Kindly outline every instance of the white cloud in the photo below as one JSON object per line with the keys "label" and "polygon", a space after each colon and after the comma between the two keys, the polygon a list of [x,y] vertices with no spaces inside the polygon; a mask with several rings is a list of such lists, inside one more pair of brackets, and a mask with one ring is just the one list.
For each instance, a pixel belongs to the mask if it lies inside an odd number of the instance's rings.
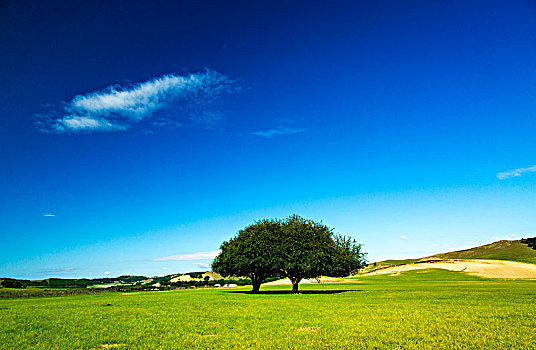
{"label": "white cloud", "polygon": [[45,214],[42,216],[47,217],[55,217],[55,214]]}
{"label": "white cloud", "polygon": [[151,123],[151,125],[157,127],[165,127],[176,128],[182,126],[182,124],[176,121],[166,118],[159,118],[155,120]]}
{"label": "white cloud", "polygon": [[105,131],[124,130],[128,127],[126,124],[122,124],[118,121],[110,121],[104,118],[92,116],[83,116],[71,115],[56,120],[54,127],[57,132],[80,131]]}
{"label": "white cloud", "polygon": [[213,259],[222,251],[218,250],[214,250],[216,251],[204,252],[200,252],[188,254],[183,254],[171,256],[154,258],[150,260],[154,261],[185,261],[206,260]]}
{"label": "white cloud", "polygon": [[105,271],[104,274],[106,275],[110,275],[111,272],[109,271]]}
{"label": "white cloud", "polygon": [[508,234],[504,237],[508,240],[515,240],[516,238],[516,234]]}
{"label": "white cloud", "polygon": [[[36,115],[36,123],[42,132],[70,133],[126,130],[136,123],[151,118],[156,111],[175,106],[185,110],[194,122],[210,125],[216,120],[221,118],[221,114],[214,110],[214,103],[224,94],[239,90],[235,83],[226,76],[211,70],[207,70],[200,73],[195,73],[184,76],[171,74],[151,79],[145,82],[126,86],[111,86],[103,90],[76,96],[58,111],[53,111],[46,115]],[[159,126],[181,126],[179,122],[167,119],[165,125],[161,122],[154,122]]]}
{"label": "white cloud", "polygon": [[536,172],[536,165],[533,166],[525,168],[520,168],[503,172],[500,172],[496,175],[498,179],[502,180],[505,179],[516,177],[521,177],[523,173],[530,172]]}
{"label": "white cloud", "polygon": [[45,274],[50,274],[54,275],[61,274],[75,274],[76,272],[75,268],[71,267],[68,267],[64,268],[52,268],[40,270],[39,272]]}
{"label": "white cloud", "polygon": [[192,263],[192,265],[197,266],[203,268],[209,268],[209,265],[205,263],[199,262],[194,262],[196,263]]}
{"label": "white cloud", "polygon": [[286,127],[277,127],[277,128],[266,130],[259,131],[255,132],[251,132],[251,134],[261,137],[267,138],[271,138],[275,136],[284,135],[289,135],[299,133],[304,131],[304,129],[298,129]]}
{"label": "white cloud", "polygon": [[401,239],[407,240],[409,238],[407,236],[403,235],[402,234]]}

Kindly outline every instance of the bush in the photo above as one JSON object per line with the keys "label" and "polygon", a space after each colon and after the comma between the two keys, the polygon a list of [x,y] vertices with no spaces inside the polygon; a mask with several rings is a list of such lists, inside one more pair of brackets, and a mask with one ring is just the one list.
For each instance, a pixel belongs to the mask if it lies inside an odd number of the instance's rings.
{"label": "bush", "polygon": [[24,288],[25,286],[22,282],[12,279],[4,279],[1,281],[1,285],[6,288]]}
{"label": "bush", "polygon": [[536,250],[536,237],[531,237],[533,238],[529,238],[521,239],[521,243],[527,244],[529,247]]}

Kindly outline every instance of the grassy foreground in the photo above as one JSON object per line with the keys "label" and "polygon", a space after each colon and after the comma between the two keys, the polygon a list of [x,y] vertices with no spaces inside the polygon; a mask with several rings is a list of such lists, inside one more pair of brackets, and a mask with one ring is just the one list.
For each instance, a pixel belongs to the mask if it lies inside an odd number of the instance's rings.
{"label": "grassy foreground", "polygon": [[536,281],[487,280],[443,270],[422,270],[395,276],[359,277],[355,283],[299,286],[305,292],[317,291],[322,293],[296,295],[282,294],[289,286],[260,288],[268,294],[254,295],[241,292],[250,288],[180,290],[168,292],[117,293],[22,299],[0,300],[0,349],[100,349],[107,348],[130,349],[242,348],[289,349],[333,348],[350,349],[536,349],[536,302]]}

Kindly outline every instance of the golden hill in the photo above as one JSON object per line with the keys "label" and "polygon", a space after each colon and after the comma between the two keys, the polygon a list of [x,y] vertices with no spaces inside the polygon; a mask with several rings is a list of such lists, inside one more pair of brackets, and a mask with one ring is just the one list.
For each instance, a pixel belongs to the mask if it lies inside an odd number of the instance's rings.
{"label": "golden hill", "polygon": [[523,243],[519,240],[501,240],[492,243],[464,250],[438,254],[421,259],[419,260],[435,260],[439,259],[443,260],[450,259],[473,259],[496,260],[503,260],[521,262],[526,262],[536,264],[536,250],[530,248],[527,244]]}

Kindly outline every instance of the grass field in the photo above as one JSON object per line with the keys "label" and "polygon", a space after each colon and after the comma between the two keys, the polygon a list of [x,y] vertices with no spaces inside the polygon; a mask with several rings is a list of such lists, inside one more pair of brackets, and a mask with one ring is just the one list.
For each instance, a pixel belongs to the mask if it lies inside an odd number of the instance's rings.
{"label": "grass field", "polygon": [[363,269],[363,272],[369,272],[383,268],[388,267],[406,264],[410,264],[418,261],[421,259],[389,259],[391,260],[386,260],[378,262],[372,263],[367,266]]}
{"label": "grass field", "polygon": [[243,348],[287,349],[299,348],[384,349],[536,349],[536,343],[536,281],[508,280],[489,280],[444,270],[422,270],[393,276],[357,277],[355,283],[299,286],[305,292],[318,292],[314,294],[291,295],[282,293],[288,286],[261,288],[267,294],[255,295],[242,293],[250,288],[180,290],[168,292],[144,292],[137,294],[108,293],[89,295],[0,300],[0,349],[101,349],[105,348],[130,349]]}
{"label": "grass field", "polygon": [[100,293],[105,291],[97,289],[81,288],[50,288],[52,289],[42,288],[28,287],[26,288],[0,288],[0,299],[13,298],[29,298],[34,297],[57,296],[71,295],[88,294],[95,294]]}

